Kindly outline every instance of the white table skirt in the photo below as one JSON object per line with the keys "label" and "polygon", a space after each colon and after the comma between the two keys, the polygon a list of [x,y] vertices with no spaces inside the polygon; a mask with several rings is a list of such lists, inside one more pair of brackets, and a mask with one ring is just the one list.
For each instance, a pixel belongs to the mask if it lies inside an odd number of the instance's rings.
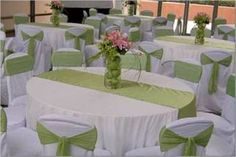
{"label": "white table skirt", "polygon": [[[17,28],[17,33],[16,35],[17,39],[21,39],[21,35],[19,30],[22,29],[32,28],[36,28],[41,29],[44,33],[44,37],[43,41],[47,42],[51,47],[52,45],[53,50],[56,50],[60,48],[64,48],[65,46],[65,31],[67,30],[66,28],[62,28],[58,27],[59,28],[53,27],[41,26],[25,24],[19,24]],[[95,29],[92,26],[79,24],[73,23],[61,23],[61,25],[65,25],[75,27],[90,27],[91,29]]]}
{"label": "white table skirt", "polygon": [[[178,110],[174,108],[159,105],[141,101],[126,97],[111,94],[99,91],[61,83],[45,79],[34,77],[27,84],[28,103],[26,117],[27,123],[27,127],[35,129],[37,120],[39,116],[47,114],[61,114],[65,115],[78,116],[88,120],[95,125],[98,131],[98,139],[96,147],[100,148],[104,148],[112,152],[113,155],[124,155],[125,152],[137,148],[157,145],[159,140],[158,138],[160,130],[163,126],[177,119],[178,117]],[[145,72],[142,72],[140,82],[186,91],[193,92],[188,86],[183,83],[173,79],[163,76]],[[131,70],[122,70],[122,79],[137,80],[138,72]],[[78,68],[77,70],[85,71],[98,74],[104,74],[104,68]]]}

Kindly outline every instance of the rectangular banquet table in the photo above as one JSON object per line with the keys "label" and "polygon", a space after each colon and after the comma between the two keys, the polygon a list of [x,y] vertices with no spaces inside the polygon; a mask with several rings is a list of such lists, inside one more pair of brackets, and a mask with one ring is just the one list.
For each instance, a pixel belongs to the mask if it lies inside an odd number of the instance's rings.
{"label": "rectangular banquet table", "polygon": [[[194,45],[195,37],[191,36],[164,36],[162,37],[158,37],[154,39],[154,43],[155,41],[159,46],[163,48],[164,52],[163,58],[162,59],[162,63],[171,60],[175,60],[183,58],[187,58],[192,59],[198,61],[200,61],[200,57],[202,52],[211,51],[224,51],[229,52],[233,54],[235,45],[233,42],[211,38],[205,38],[205,42],[204,45]],[[164,74],[169,71],[172,71],[169,69],[165,69],[167,68],[161,67],[164,69],[161,69],[163,75]],[[235,71],[233,63],[231,64],[231,71]],[[234,59],[234,55],[233,55],[233,59]]]}
{"label": "rectangular banquet table", "polygon": [[21,36],[21,35],[19,30],[23,29],[32,28],[36,28],[41,29],[44,33],[44,37],[43,41],[44,41],[50,44],[53,48],[53,50],[55,50],[59,48],[63,48],[64,47],[65,37],[65,31],[70,28],[75,27],[82,27],[87,29],[88,30],[86,34],[82,37],[86,42],[86,44],[93,44],[94,42],[94,28],[91,26],[83,24],[71,23],[60,23],[60,27],[56,27],[49,23],[30,23],[28,24],[21,24],[17,26],[16,36],[19,40]]}
{"label": "rectangular banquet table", "polygon": [[192,90],[186,84],[174,79],[159,75],[142,71],[139,79],[139,71],[122,69],[122,88],[116,90],[106,89],[103,84],[103,80],[104,68],[78,68],[73,70],[58,70],[45,73],[37,77],[32,78],[27,84],[27,93],[29,100],[26,113],[27,127],[35,129],[38,117],[48,114],[57,114],[77,116],[89,121],[96,126],[98,133],[97,148],[104,148],[112,152],[113,155],[124,155],[125,152],[137,148],[157,145],[159,141],[159,132],[163,126],[179,118],[196,116],[195,97]]}

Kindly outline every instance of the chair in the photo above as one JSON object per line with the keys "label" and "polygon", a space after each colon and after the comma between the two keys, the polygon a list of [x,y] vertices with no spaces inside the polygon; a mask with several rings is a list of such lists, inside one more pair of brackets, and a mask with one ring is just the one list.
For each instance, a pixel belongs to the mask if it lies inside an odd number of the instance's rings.
{"label": "chair", "polygon": [[206,147],[211,136],[211,135],[213,128],[213,123],[210,121],[202,118],[198,118],[196,117],[194,118],[186,118],[178,120],[166,125],[166,126],[162,128],[161,132],[159,134],[160,146],[155,146],[143,148],[138,148],[125,153],[125,156],[138,156],[142,155],[153,156],[194,156],[203,156],[205,153],[205,147]]}
{"label": "chair", "polygon": [[173,36],[174,34],[173,28],[172,28],[165,26],[156,26],[158,27],[154,27],[152,30],[153,37],[156,38],[156,37],[159,38],[157,37],[168,36]]}
{"label": "chair", "polygon": [[146,71],[149,72],[155,73],[159,73],[160,69],[161,60],[163,55],[163,49],[159,47],[156,43],[147,41],[144,41],[139,44],[138,49],[143,52],[146,56],[147,59],[146,64]]}
{"label": "chair", "polygon": [[176,16],[174,13],[168,13],[167,16],[167,25],[165,26],[172,28],[173,29],[174,24]]}
{"label": "chair", "polygon": [[218,25],[216,29],[215,30],[214,34],[214,38],[219,39],[231,41],[235,41],[235,28],[234,26],[226,25]]}
{"label": "chair", "polygon": [[140,12],[140,15],[149,16],[153,16],[154,15],[152,11],[148,10],[144,10]]}
{"label": "chair", "polygon": [[[205,32],[205,37],[210,38],[211,38],[211,30],[206,28],[205,27],[204,34]],[[190,34],[192,35],[190,36],[195,36],[196,35],[197,27],[193,27],[191,30]]]}
{"label": "chair", "polygon": [[140,28],[141,22],[140,18],[132,16],[127,16],[129,17],[125,17],[124,20],[124,27],[120,29],[122,29],[122,33],[123,32],[128,34],[129,41],[137,43],[137,42],[141,41],[142,37],[141,36],[141,32]]}
{"label": "chair", "polygon": [[40,141],[43,146],[43,155],[46,156],[89,156],[93,155],[102,156],[108,156],[112,154],[108,151],[100,149],[96,149],[95,147],[97,139],[97,132],[96,127],[92,126],[89,122],[85,122],[83,119],[68,116],[52,115],[41,116],[38,120],[37,125],[37,130]]}
{"label": "chair", "polygon": [[102,22],[100,18],[96,16],[91,16],[87,18],[86,19],[84,23],[88,25],[93,26],[95,31],[95,35],[94,35],[97,40],[100,38],[101,28],[101,22]]}
{"label": "chair", "polygon": [[116,8],[112,8],[109,10],[109,14],[113,15],[116,14],[122,14],[122,10]]}
{"label": "chair", "polygon": [[29,22],[29,16],[27,14],[23,13],[18,13],[14,15],[13,18],[14,22],[15,34],[17,34],[18,29],[17,25],[22,24],[30,23]]}
{"label": "chair", "polygon": [[78,67],[82,66],[83,63],[85,63],[84,52],[85,44],[85,40],[81,37],[88,31],[84,28],[78,28],[74,27],[69,29],[65,32],[65,41],[64,48],[61,48],[53,52],[52,57],[52,63],[54,71],[56,69],[57,69],[69,67]]}
{"label": "chair", "polygon": [[7,56],[4,62],[4,72],[6,76],[7,83],[8,99],[8,108],[4,108],[7,114],[8,122],[8,128],[9,130],[13,130],[18,127],[25,126],[25,109],[27,101],[26,88],[26,84],[28,80],[32,77],[33,61],[32,57],[27,54],[23,53],[17,53]]}
{"label": "chair", "polygon": [[22,28],[19,30],[21,43],[23,48],[23,52],[27,52],[29,55],[33,57],[34,61],[34,67],[33,69],[34,75],[37,75],[43,72],[48,71],[49,71],[51,67],[51,62],[50,64],[52,48],[48,43],[46,43],[43,41],[44,37],[44,33],[42,30],[35,28]]}
{"label": "chair", "polygon": [[93,8],[90,8],[89,11],[89,16],[96,16],[97,12],[97,10]]}
{"label": "chair", "polygon": [[226,79],[229,74],[230,70],[230,68],[229,67],[232,61],[232,54],[228,52],[220,51],[207,51],[209,52],[204,52],[202,53],[200,58],[201,62],[203,68],[202,77],[199,83],[199,100],[198,109],[199,111],[217,113],[215,114],[220,114],[222,109],[223,105],[221,101],[224,97],[224,90],[226,86]]}
{"label": "chair", "polygon": [[221,17],[217,17],[216,19],[215,17],[215,27],[216,29],[218,25],[225,24],[227,23],[227,20],[226,19]]}
{"label": "chair", "polygon": [[[224,99],[220,100],[223,105],[222,109],[221,116],[211,113],[202,112],[198,112],[197,115],[199,117],[203,117],[213,121],[215,127],[214,128],[213,134],[216,136],[220,137],[227,141],[227,143],[226,145],[233,147],[235,146],[235,136],[234,138],[235,130],[235,121],[236,123],[235,116],[235,75],[231,74],[228,78],[227,84],[226,86],[226,90],[224,95]],[[233,149],[231,148],[232,149],[227,151],[228,155],[232,155],[233,153]],[[212,151],[208,153],[210,156],[214,156],[216,154]],[[221,156],[227,155],[225,154],[218,154]]]}
{"label": "chair", "polygon": [[9,131],[7,128],[7,127],[9,120],[8,121],[5,111],[1,107],[0,112],[0,156],[37,156],[41,155],[41,153],[42,149],[37,136],[36,132],[33,131],[27,128],[21,127],[14,130]]}

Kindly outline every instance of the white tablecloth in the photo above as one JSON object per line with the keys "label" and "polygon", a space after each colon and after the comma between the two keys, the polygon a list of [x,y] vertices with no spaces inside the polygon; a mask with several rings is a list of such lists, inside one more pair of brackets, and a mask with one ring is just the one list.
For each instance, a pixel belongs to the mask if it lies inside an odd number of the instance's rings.
{"label": "white tablecloth", "polygon": [[[36,28],[41,29],[44,33],[44,37],[43,41],[47,42],[49,44],[53,47],[53,50],[58,50],[56,49],[65,47],[65,31],[67,30],[66,28],[54,27],[41,26],[25,24],[20,24],[19,26],[18,24],[17,30],[25,29],[30,28]],[[61,23],[61,25],[63,25],[75,27],[84,27],[92,29],[95,29],[92,26],[79,24],[73,23]],[[15,31],[17,32],[16,37],[19,39],[21,39],[21,36],[20,31]]]}
{"label": "white tablecloth", "polygon": [[[163,106],[125,97],[103,92],[62,83],[40,78],[34,77],[27,83],[27,91],[29,100],[27,108],[27,126],[35,130],[37,118],[42,115],[49,114],[62,114],[82,117],[94,124],[98,131],[98,139],[96,147],[100,148],[104,148],[112,152],[113,155],[122,155],[127,151],[137,148],[151,146],[158,144],[159,139],[158,139],[160,130],[164,125],[178,119],[178,110],[174,108]],[[142,72],[140,82],[186,91],[193,92],[188,86],[183,83],[173,79],[163,76],[146,72]],[[137,80],[138,72],[131,70],[122,70],[122,79]],[[85,71],[98,74],[104,74],[104,68],[78,68],[77,70]]]}

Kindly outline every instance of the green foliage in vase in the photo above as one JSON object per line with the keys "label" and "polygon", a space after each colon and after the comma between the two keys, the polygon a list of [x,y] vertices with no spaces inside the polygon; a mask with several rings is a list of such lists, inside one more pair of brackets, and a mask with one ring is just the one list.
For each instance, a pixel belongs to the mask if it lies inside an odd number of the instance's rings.
{"label": "green foliage in vase", "polygon": [[194,22],[198,25],[205,24],[209,24],[210,19],[209,15],[203,12],[199,12],[194,18]]}

